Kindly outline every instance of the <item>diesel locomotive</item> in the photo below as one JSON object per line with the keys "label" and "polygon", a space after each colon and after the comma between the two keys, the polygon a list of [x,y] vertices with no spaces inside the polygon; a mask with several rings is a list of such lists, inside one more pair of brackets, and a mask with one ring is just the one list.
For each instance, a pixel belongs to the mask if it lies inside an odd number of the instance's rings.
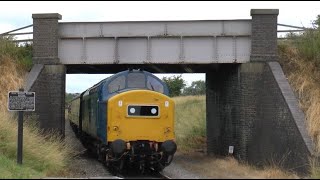
{"label": "diesel locomotive", "polygon": [[113,75],[101,81],[92,87],[81,93],[70,102],[68,113],[68,118],[71,126],[76,135],[87,149],[97,155],[98,159],[107,165],[107,167],[121,171],[130,168],[136,168],[143,173],[147,168],[160,171],[171,163],[177,148],[175,141],[174,123],[175,115],[175,102],[168,96],[169,92],[167,85],[162,81],[151,73],[141,70],[127,70]]}

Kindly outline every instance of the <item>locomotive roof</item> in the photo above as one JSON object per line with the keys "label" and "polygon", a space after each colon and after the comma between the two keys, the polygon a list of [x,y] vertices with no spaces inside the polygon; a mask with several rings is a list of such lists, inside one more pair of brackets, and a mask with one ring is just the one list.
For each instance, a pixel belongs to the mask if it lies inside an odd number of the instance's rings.
{"label": "locomotive roof", "polygon": [[83,92],[78,96],[80,96],[87,92],[88,93],[90,93],[91,90],[94,89],[99,86],[103,83],[104,83],[119,76],[130,73],[131,72],[141,72],[147,75],[149,75],[156,78],[157,79],[159,79],[162,83],[162,80],[161,80],[157,77],[151,73],[150,72],[138,69],[130,69],[128,70],[122,71],[112,75],[112,76],[106,78],[102,80],[98,83],[89,88]]}
{"label": "locomotive roof", "polygon": [[84,90],[87,91],[91,91],[89,90],[93,89],[98,86],[102,83],[103,83],[113,78],[114,77],[120,76],[124,74],[126,74],[130,72],[141,72],[148,73],[147,71],[137,70],[124,70],[126,71],[122,71],[112,75],[112,76],[106,78],[102,80],[98,83],[89,88],[90,89]]}
{"label": "locomotive roof", "polygon": [[122,71],[112,75],[112,76],[106,78],[97,83],[91,87],[87,89],[81,93],[79,94],[70,101],[72,101],[86,94],[90,94],[93,90],[97,90],[98,87],[102,84],[108,81],[110,81],[115,78],[117,78],[119,76],[126,75],[132,72],[140,72],[153,77],[157,79],[163,84],[165,85],[165,83],[163,83],[163,81],[151,73],[147,71],[140,70],[140,69],[137,70],[131,69],[123,71]]}

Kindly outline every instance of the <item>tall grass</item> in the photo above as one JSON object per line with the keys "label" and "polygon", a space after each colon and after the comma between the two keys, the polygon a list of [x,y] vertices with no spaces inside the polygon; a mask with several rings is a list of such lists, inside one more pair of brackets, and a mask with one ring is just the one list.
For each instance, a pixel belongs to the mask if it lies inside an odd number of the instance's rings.
{"label": "tall grass", "polygon": [[320,56],[318,60],[305,58],[303,54],[300,53],[299,46],[298,47],[291,44],[280,44],[279,47],[280,62],[291,86],[294,90],[299,100],[299,103],[306,116],[308,131],[313,140],[316,145],[316,151],[320,153],[320,71],[319,67],[320,63]]}
{"label": "tall grass", "polygon": [[179,150],[183,152],[187,152],[193,150],[198,149],[202,150],[205,149],[206,141],[206,111],[205,96],[184,96],[182,97],[175,97],[174,100],[176,104],[176,116],[175,123],[176,137],[177,145],[179,146]]}
{"label": "tall grass", "polygon": [[[315,149],[316,153],[320,153],[320,29],[317,27],[312,30],[309,30],[299,35],[295,35],[293,40],[279,43],[278,50],[280,58],[280,63],[286,75],[290,84],[299,100],[299,104],[306,116],[306,122],[308,131],[315,145]],[[319,178],[320,176],[320,167],[318,163],[311,159],[312,170],[311,168],[312,177]]]}
{"label": "tall grass", "polygon": [[14,53],[18,53],[15,48],[18,48],[9,42],[1,40],[0,43],[0,74],[1,72],[0,81],[0,178],[37,178],[47,176],[65,174],[65,168],[67,167],[70,155],[72,152],[68,146],[58,138],[55,136],[43,136],[38,129],[30,124],[26,121],[24,122],[23,149],[23,165],[20,167],[15,164],[17,151],[17,118],[15,113],[8,112],[7,107],[7,96],[8,91],[15,91],[22,87],[24,82],[24,76],[26,73],[25,69],[20,67],[19,60],[19,55],[15,55]]}

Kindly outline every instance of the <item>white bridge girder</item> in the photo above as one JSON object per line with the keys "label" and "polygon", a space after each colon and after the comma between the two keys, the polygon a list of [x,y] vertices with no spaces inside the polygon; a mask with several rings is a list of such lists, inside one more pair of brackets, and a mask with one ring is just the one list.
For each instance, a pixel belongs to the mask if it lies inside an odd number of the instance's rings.
{"label": "white bridge girder", "polygon": [[139,64],[151,63],[158,64],[164,63],[173,64],[185,63],[192,64],[221,63],[244,63],[250,61],[251,47],[251,20],[205,20],[203,21],[166,21],[132,22],[83,22],[59,23],[59,43],[58,47],[60,62],[64,64]]}

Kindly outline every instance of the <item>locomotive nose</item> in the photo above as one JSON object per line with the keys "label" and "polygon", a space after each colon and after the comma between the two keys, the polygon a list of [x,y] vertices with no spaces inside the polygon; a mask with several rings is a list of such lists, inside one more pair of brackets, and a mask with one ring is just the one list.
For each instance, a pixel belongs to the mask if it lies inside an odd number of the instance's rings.
{"label": "locomotive nose", "polygon": [[177,148],[177,146],[175,142],[171,140],[166,140],[168,141],[163,142],[161,146],[161,149],[165,154],[172,155],[176,152]]}

